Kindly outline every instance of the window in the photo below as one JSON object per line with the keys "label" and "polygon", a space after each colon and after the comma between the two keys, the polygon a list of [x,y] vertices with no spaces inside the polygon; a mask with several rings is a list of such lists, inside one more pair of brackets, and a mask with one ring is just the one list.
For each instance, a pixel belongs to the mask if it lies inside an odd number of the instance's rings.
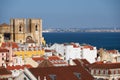
{"label": "window", "polygon": [[76,72],[74,72],[74,75],[80,80],[81,78],[81,77],[80,73]]}
{"label": "window", "polygon": [[22,40],[20,40],[20,43],[22,43]]}
{"label": "window", "polygon": [[2,53],[2,56],[4,56],[4,53]]}
{"label": "window", "polygon": [[51,79],[52,80],[56,80],[56,75],[52,74],[53,75],[49,75],[49,76]]}
{"label": "window", "polygon": [[4,63],[2,63],[2,66],[4,66]]}
{"label": "window", "polygon": [[19,29],[20,33],[22,31],[22,27],[20,23]]}
{"label": "window", "polygon": [[36,24],[35,29],[37,32],[38,30],[38,26]]}
{"label": "window", "polygon": [[3,60],[4,60],[3,56],[2,59]]}

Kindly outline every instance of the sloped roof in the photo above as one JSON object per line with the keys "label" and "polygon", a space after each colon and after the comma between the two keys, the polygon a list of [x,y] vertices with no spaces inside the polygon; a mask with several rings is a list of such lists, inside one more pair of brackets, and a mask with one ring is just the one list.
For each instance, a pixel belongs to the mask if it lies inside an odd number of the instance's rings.
{"label": "sloped roof", "polygon": [[[51,80],[50,75],[55,75],[56,77],[56,79],[54,80],[94,80],[93,76],[81,66],[64,66],[60,67],[48,67],[40,68],[42,67],[34,68],[30,68],[29,70],[37,79],[40,75],[40,79],[43,80],[46,75],[46,79],[48,80]],[[79,73],[80,75],[80,79],[78,78],[77,77],[74,73]]]}
{"label": "sloped roof", "polygon": [[0,48],[0,52],[9,52],[9,50],[4,48]]}
{"label": "sloped roof", "polygon": [[107,50],[108,53],[118,54],[116,53],[119,51],[115,50]]}
{"label": "sloped roof", "polygon": [[[57,56],[52,56],[48,57],[48,60],[59,60],[61,59]],[[43,57],[33,57],[32,59],[36,61],[38,61],[41,60],[39,61],[46,59]]]}
{"label": "sloped roof", "polygon": [[113,69],[120,68],[120,63],[103,63],[99,62],[101,63],[97,62],[95,63],[94,63],[89,66],[90,68],[101,69]]}
{"label": "sloped roof", "polygon": [[0,76],[5,75],[11,75],[12,73],[10,71],[3,67],[0,67]]}
{"label": "sloped roof", "polygon": [[17,65],[15,66],[7,66],[7,70],[16,70],[14,69],[18,70],[26,68],[24,67],[28,68],[32,68],[32,66],[30,65],[25,65],[19,66],[21,65]]}
{"label": "sloped roof", "polygon": [[54,65],[48,60],[46,59],[42,61],[38,66],[39,67],[52,67]]}
{"label": "sloped roof", "polygon": [[73,60],[77,66],[81,66],[82,65],[85,69],[90,70],[89,68],[90,64],[86,59],[75,59]]}
{"label": "sloped roof", "polygon": [[90,48],[88,49],[93,50],[95,48],[93,46],[89,45],[84,45],[83,48]]}
{"label": "sloped roof", "polygon": [[[60,64],[66,64],[67,66],[67,62],[61,59],[57,56],[50,56],[50,58],[49,56],[47,60],[49,60],[53,65]],[[35,60],[33,61],[39,62],[40,60],[40,62],[45,60],[45,58],[43,57],[35,57],[31,59]]]}
{"label": "sloped roof", "polygon": [[18,47],[17,43],[13,42],[6,42],[2,43],[1,47],[8,47],[12,46],[12,48],[18,48]]}

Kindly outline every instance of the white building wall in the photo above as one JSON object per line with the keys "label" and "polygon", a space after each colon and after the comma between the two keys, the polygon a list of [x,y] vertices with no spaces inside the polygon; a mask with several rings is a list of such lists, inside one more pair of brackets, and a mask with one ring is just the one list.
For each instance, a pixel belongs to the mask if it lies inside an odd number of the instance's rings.
{"label": "white building wall", "polygon": [[66,60],[67,60],[79,58],[81,58],[81,51],[79,47],[78,48],[74,48],[73,45],[67,45],[65,48],[65,52],[66,56],[65,54]]}
{"label": "white building wall", "polygon": [[48,56],[52,56],[52,52],[45,52],[45,55]]}
{"label": "white building wall", "polygon": [[94,63],[95,61],[96,56],[97,58],[97,49],[95,48],[92,50],[91,50],[88,48],[83,48],[82,52],[83,58],[87,59],[90,63]]}
{"label": "white building wall", "polygon": [[97,51],[96,47],[93,47],[93,50],[90,50],[90,48],[81,48],[83,47],[78,44],[77,46],[81,46],[79,47],[73,47],[73,45],[69,44],[68,45],[60,44],[55,44],[50,48],[56,50],[57,54],[60,54],[66,58],[63,59],[67,60],[79,58],[80,59],[84,59],[82,58],[86,59],[91,63],[95,62],[95,58],[97,57]]}

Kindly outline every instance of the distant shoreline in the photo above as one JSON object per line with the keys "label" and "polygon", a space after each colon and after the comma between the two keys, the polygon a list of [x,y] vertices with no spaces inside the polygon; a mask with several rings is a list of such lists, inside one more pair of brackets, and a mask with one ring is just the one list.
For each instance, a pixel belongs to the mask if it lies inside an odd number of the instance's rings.
{"label": "distant shoreline", "polygon": [[120,32],[41,32],[44,33],[120,33]]}
{"label": "distant shoreline", "polygon": [[43,32],[44,33],[59,32],[74,32],[72,33],[77,32],[99,32],[97,33],[106,32],[112,32],[110,33],[116,32],[114,33],[118,32],[119,34],[120,30],[120,29],[115,29],[117,28],[113,29],[87,29],[73,28],[69,28],[65,29],[59,28],[51,28],[49,29],[44,29]]}

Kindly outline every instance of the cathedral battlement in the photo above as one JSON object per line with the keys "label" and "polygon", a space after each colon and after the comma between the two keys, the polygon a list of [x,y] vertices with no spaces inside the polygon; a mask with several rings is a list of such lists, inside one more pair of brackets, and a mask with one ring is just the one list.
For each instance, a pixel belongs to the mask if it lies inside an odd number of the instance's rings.
{"label": "cathedral battlement", "polygon": [[10,23],[9,25],[5,24],[7,25],[3,24],[5,25],[1,24],[0,27],[1,28],[0,33],[1,33],[3,34],[5,38],[4,39],[8,41],[12,41],[17,43],[21,43],[22,44],[28,42],[35,42],[37,44],[42,44],[44,37],[43,39],[42,32],[42,19],[36,18],[34,18],[30,19],[32,18],[27,19],[21,18],[12,18],[11,20],[10,18]]}

